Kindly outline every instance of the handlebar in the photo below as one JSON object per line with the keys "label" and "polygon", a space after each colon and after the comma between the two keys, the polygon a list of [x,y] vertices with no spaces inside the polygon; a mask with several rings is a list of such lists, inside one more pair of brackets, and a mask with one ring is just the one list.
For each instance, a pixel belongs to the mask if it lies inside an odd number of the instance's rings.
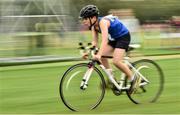
{"label": "handlebar", "polygon": [[92,43],[87,43],[86,47],[81,41],[79,44],[79,48],[77,49],[80,49],[80,53],[83,57],[84,54],[86,54],[91,57],[88,58],[92,58],[92,56],[96,55],[98,51],[98,48],[94,46],[92,46]]}
{"label": "handlebar", "polygon": [[[91,59],[92,59],[93,56],[97,54],[99,49],[95,46],[92,46],[92,43],[87,43],[86,47],[81,41],[79,44],[79,48],[77,49],[80,49],[80,53],[83,57],[84,54],[87,54],[88,58]],[[114,58],[111,56],[102,56],[102,58]]]}

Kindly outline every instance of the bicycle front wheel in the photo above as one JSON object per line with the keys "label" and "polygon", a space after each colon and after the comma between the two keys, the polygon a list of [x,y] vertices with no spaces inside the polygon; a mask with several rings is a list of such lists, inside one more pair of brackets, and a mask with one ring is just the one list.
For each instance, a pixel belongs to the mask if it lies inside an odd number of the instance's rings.
{"label": "bicycle front wheel", "polygon": [[85,63],[80,63],[82,64],[78,64],[71,67],[66,71],[61,79],[60,84],[59,90],[60,92],[60,96],[63,102],[70,110],[75,111],[85,111],[90,110],[95,108],[99,105],[103,98],[105,93],[105,81],[101,72],[95,67],[93,67],[93,71],[91,72],[89,82],[88,80],[88,85],[86,89],[82,89],[80,86],[82,82],[82,80],[84,76],[87,72],[90,69],[89,64]]}
{"label": "bicycle front wheel", "polygon": [[[149,81],[149,83],[143,86],[140,86],[134,93],[130,94],[129,94],[127,90],[127,94],[130,100],[136,104],[143,103],[152,102],[156,102],[160,95],[161,95],[163,88],[164,80],[164,76],[162,71],[159,65],[153,61],[151,60],[146,59],[142,59],[142,60],[137,61],[133,63],[133,65],[141,74],[143,76]],[[140,81],[143,82],[143,81],[144,80]]]}

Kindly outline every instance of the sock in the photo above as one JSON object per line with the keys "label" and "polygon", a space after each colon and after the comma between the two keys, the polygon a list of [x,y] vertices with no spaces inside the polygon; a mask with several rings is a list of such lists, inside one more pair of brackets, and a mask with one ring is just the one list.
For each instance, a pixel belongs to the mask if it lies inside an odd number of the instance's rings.
{"label": "sock", "polygon": [[107,68],[109,69],[105,69],[112,75],[113,75],[113,70],[111,68]]}
{"label": "sock", "polygon": [[131,82],[134,80],[134,76],[130,76],[132,77],[128,80]]}

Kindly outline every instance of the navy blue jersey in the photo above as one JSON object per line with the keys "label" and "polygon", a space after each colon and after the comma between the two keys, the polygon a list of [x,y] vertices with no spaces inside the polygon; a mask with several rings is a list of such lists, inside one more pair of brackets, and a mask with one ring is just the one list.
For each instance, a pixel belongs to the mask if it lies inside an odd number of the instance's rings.
{"label": "navy blue jersey", "polygon": [[108,33],[109,33],[111,38],[108,39],[110,40],[117,39],[130,32],[128,30],[122,23],[123,22],[119,22],[121,21],[116,17],[111,15],[107,15],[109,16],[102,17],[98,17],[99,23],[103,17],[104,20],[105,19],[109,20],[110,22],[110,27],[108,29]]}

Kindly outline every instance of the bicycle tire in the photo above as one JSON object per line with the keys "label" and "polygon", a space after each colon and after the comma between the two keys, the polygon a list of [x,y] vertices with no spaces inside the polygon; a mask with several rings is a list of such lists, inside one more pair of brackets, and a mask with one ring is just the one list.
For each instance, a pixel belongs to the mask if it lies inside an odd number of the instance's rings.
{"label": "bicycle tire", "polygon": [[[86,109],[82,108],[73,107],[77,105],[72,105],[67,98],[69,96],[65,95],[65,90],[64,88],[66,84],[64,84],[65,82],[66,76],[67,78],[69,73],[70,75],[72,71],[80,68],[82,70],[84,68],[89,68],[89,64],[87,63],[79,63],[81,64],[77,64],[70,67],[63,75],[60,81],[59,89],[60,97],[62,101],[66,107],[73,111],[84,111],[82,110],[86,111]],[[97,79],[101,80],[100,81],[100,84],[99,85],[101,86],[100,89],[91,89],[94,90],[101,90],[100,95],[96,102],[97,103],[95,103],[89,108],[87,109],[94,109],[100,104],[104,97],[105,93],[105,81],[103,76],[99,69],[97,67],[93,66],[93,72],[96,72],[92,74],[98,75],[97,76],[97,78],[94,77],[96,76],[92,76],[89,81],[89,83],[92,78]],[[89,85],[87,89],[90,87],[92,87],[93,84]],[[76,90],[81,90],[79,86],[79,89],[78,86]],[[83,78],[80,78],[80,82],[82,79]],[[80,99],[80,94],[78,94],[79,96]],[[82,98],[79,100],[83,100]],[[80,86],[79,82],[78,85]],[[95,80],[94,84],[96,82]],[[72,98],[74,98],[73,96]],[[84,103],[83,101],[82,103]],[[79,104],[78,102],[77,104]]]}
{"label": "bicycle tire", "polygon": [[[152,78],[148,78],[151,79],[150,83],[148,87],[151,88],[149,92],[148,89],[147,91],[146,86],[140,88],[139,87],[139,91],[143,91],[140,93],[139,93],[131,94],[130,94],[127,89],[126,93],[127,95],[132,102],[136,104],[151,102],[151,103],[156,102],[158,98],[159,98],[162,93],[164,86],[164,75],[162,70],[158,64],[151,60],[147,59],[143,59],[136,61],[131,64],[136,68],[138,67],[136,66],[143,64],[144,66],[143,62],[144,63],[148,65],[149,64],[153,66],[154,66],[154,69],[155,67],[157,74],[156,72],[156,76],[158,73],[158,76],[159,78],[154,77],[154,78],[150,76]],[[146,96],[143,101],[142,102],[137,99],[140,98],[139,99],[143,98],[144,94],[146,95]],[[157,87],[156,92],[153,91],[153,87],[154,89],[156,85]],[[155,76],[155,74],[153,72],[149,73],[153,76]],[[126,87],[128,83],[127,82],[127,77],[126,79],[125,85]],[[154,81],[152,82],[151,80],[154,80],[152,79],[160,80],[157,82],[158,81]],[[153,94],[151,98],[150,96],[151,96],[151,91],[154,93],[154,96]],[[147,70],[145,73],[144,71],[144,73],[148,74]],[[138,94],[139,94],[139,96],[138,98]],[[144,100],[146,99],[147,97],[147,100]],[[141,71],[140,73],[142,74]],[[137,97],[135,97],[136,95]],[[153,83],[155,84],[152,84]],[[148,94],[149,93],[149,96]]]}

